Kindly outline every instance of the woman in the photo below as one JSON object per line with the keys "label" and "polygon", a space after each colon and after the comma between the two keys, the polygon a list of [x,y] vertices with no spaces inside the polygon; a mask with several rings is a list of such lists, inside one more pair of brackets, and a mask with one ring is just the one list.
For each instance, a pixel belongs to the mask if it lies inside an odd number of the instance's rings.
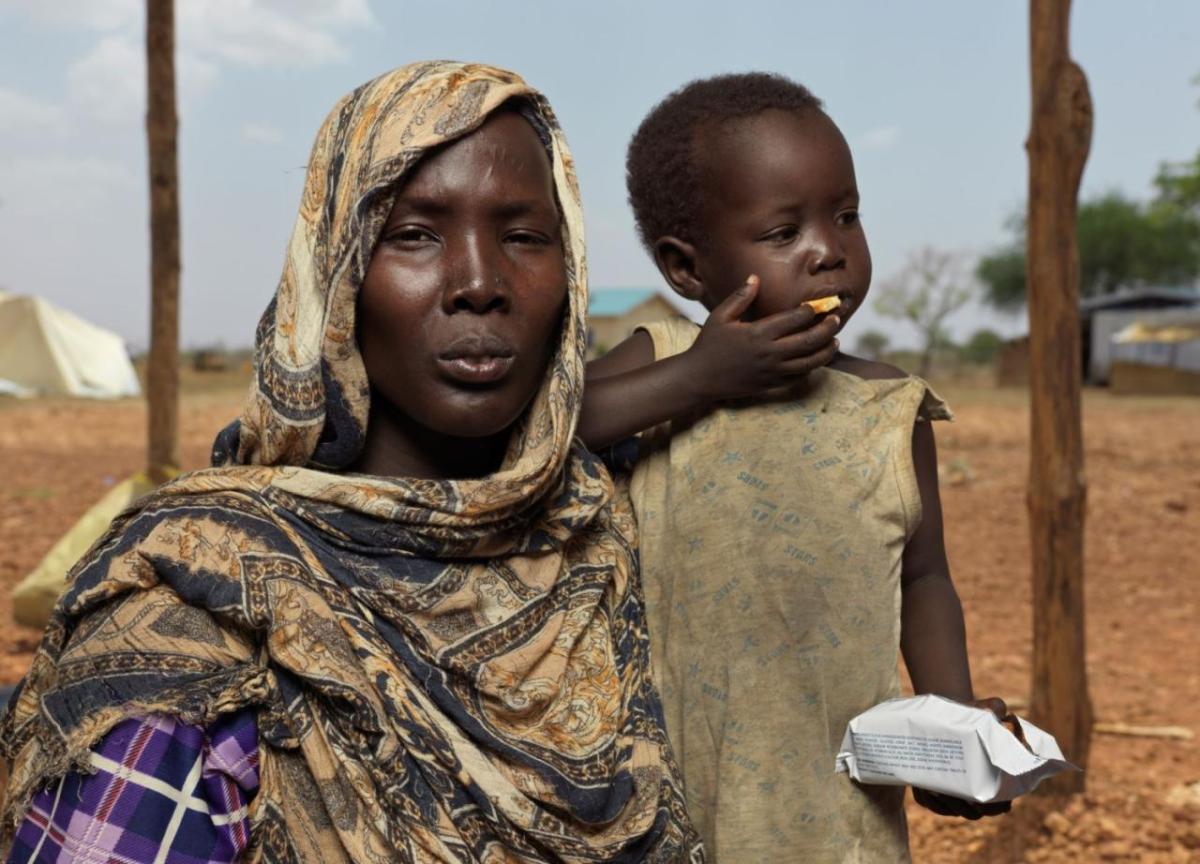
{"label": "woman", "polygon": [[477,65],[432,62],[395,70],[359,88],[336,105],[317,136],[280,286],[258,328],[255,383],[240,421],[218,437],[213,468],[180,478],[125,514],[79,565],[0,733],[13,768],[4,813],[11,860],[112,855],[116,860],[507,861],[696,860],[703,854],[684,810],[649,667],[630,513],[597,460],[573,440],[583,384],[586,289],[581,213],[570,157],[547,102],[512,73]]}

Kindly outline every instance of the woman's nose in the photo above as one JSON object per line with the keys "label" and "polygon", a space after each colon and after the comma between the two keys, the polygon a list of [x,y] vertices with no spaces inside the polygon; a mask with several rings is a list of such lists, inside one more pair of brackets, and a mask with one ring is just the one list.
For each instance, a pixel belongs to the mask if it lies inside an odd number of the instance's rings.
{"label": "woman's nose", "polygon": [[445,303],[447,313],[468,312],[479,314],[507,310],[511,301],[511,291],[496,250],[490,249],[486,240],[479,238],[470,238],[461,244],[454,254],[457,265],[450,268]]}
{"label": "woman's nose", "polygon": [[809,274],[814,275],[824,271],[838,269],[846,264],[845,251],[836,226],[830,226],[813,227],[808,249],[806,253],[806,263]]}

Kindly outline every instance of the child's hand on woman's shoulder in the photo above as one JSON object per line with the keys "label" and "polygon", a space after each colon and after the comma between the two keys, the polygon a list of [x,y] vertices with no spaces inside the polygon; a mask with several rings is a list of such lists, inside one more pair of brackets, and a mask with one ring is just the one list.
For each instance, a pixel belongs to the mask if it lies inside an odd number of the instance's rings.
{"label": "child's hand on woman's shoulder", "polygon": [[[1004,814],[1011,810],[1011,801],[984,803],[962,799],[914,787],[912,791],[916,802],[932,812],[947,816],[959,816],[973,821],[985,817]],[[1002,722],[1010,716],[1005,701],[997,697],[971,700],[968,704],[974,707],[992,711]]]}
{"label": "child's hand on woman's shoulder", "polygon": [[684,355],[709,402],[759,396],[794,384],[807,373],[829,363],[837,353],[838,345],[834,337],[841,322],[834,313],[820,317],[806,304],[753,321],[743,321],[742,317],[754,302],[759,288],[759,277],[751,275],[743,286],[732,293],[711,312],[696,342]]}

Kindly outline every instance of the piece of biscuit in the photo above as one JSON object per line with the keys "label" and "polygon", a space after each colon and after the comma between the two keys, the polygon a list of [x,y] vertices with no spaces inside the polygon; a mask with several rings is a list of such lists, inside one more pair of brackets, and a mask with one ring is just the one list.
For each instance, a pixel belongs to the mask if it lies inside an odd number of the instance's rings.
{"label": "piece of biscuit", "polygon": [[804,302],[812,308],[816,314],[821,314],[829,312],[839,307],[842,303],[837,295],[832,295],[805,301]]}

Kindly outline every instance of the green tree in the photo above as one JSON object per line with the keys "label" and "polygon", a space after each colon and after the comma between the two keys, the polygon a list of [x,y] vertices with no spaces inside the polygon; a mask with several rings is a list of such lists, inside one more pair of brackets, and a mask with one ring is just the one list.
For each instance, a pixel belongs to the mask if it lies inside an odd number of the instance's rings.
{"label": "green tree", "polygon": [[[1077,217],[1081,297],[1094,296],[1139,283],[1174,285],[1191,283],[1200,277],[1200,151],[1193,159],[1178,163],[1162,163],[1155,178],[1156,197],[1148,203],[1136,202],[1115,191],[1079,204]],[[983,284],[986,301],[999,308],[1016,309],[1025,303],[1025,221],[1022,213],[1008,221],[1012,241],[979,260],[975,273]],[[1200,86],[1200,75],[1192,81]]]}
{"label": "green tree", "polygon": [[1173,164],[1167,163],[1162,165],[1155,179],[1155,184],[1158,190],[1157,203],[1183,211],[1197,213],[1200,209],[1200,151],[1191,161]]}
{"label": "green tree", "polygon": [[980,259],[976,268],[976,275],[983,287],[985,300],[999,309],[1014,310],[1023,306],[1026,294],[1025,279],[1026,262],[1025,255],[1024,227],[1022,222],[1020,239]]}
{"label": "green tree", "polygon": [[961,348],[962,358],[968,363],[978,365],[986,365],[992,362],[1003,344],[1004,340],[999,334],[988,328],[983,328],[976,331]]}
{"label": "green tree", "polygon": [[[1158,190],[1156,204],[1200,216],[1200,151],[1191,160],[1180,163],[1165,163],[1161,165],[1154,182]],[[1193,79],[1194,84],[1200,85],[1200,74]],[[1196,104],[1200,107],[1200,101]]]}
{"label": "green tree", "polygon": [[[1200,207],[1186,208],[1179,205],[1191,194],[1190,179],[1178,174],[1159,181],[1171,191],[1148,204],[1134,201],[1115,191],[1080,204],[1077,221],[1080,262],[1080,293],[1084,297],[1101,295],[1139,283],[1174,285],[1189,283],[1200,276]],[[1025,300],[1025,224],[1021,218],[1009,222],[1015,236],[1007,245],[980,259],[975,272],[984,287],[986,300],[996,307],[1010,309],[1021,307]]]}
{"label": "green tree", "polygon": [[943,325],[947,318],[959,309],[970,299],[971,293],[963,270],[961,257],[952,253],[925,247],[911,254],[907,264],[899,273],[883,282],[876,292],[875,309],[883,315],[908,321],[916,327],[923,341],[918,374],[925,378],[929,375],[935,350],[949,341]]}
{"label": "green tree", "polygon": [[890,343],[889,337],[880,330],[868,330],[859,335],[857,342],[857,351],[868,359],[881,360]]}

